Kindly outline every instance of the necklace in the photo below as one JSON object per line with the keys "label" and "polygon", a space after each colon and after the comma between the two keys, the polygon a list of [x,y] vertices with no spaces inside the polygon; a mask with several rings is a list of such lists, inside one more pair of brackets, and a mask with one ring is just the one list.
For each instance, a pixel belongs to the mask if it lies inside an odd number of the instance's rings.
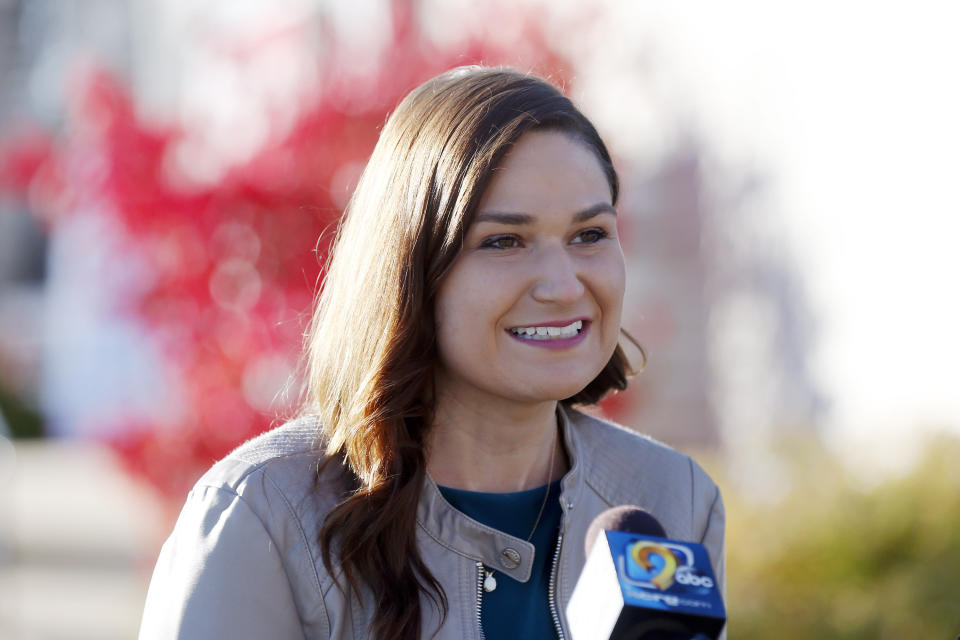
{"label": "necklace", "polygon": [[[548,481],[546,487],[545,494],[532,529],[526,539],[526,542],[530,542],[539,525],[541,519],[551,491],[551,482],[555,452],[558,444],[555,441],[551,449],[550,460],[548,464]],[[497,587],[497,582],[494,576],[496,570],[492,569],[485,569],[486,575],[483,582],[483,587],[486,592],[493,592]]]}

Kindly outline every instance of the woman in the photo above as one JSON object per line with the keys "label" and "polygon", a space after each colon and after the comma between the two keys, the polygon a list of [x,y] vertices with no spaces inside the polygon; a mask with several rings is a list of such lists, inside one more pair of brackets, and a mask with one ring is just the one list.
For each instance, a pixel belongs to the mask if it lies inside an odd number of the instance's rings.
{"label": "woman", "polygon": [[214,466],[196,485],[157,564],[143,619],[141,638],[200,637],[259,638],[554,638],[566,635],[565,607],[584,561],[585,529],[597,514],[612,505],[635,504],[657,516],[671,537],[705,543],[723,584],[723,507],[717,487],[689,457],[571,408],[625,387],[629,365],[618,344],[625,269],[616,226],[617,175],[596,130],[555,87],[540,79],[504,69],[459,68],[435,78],[413,91],[389,118],[345,215],[318,302],[308,347],[309,402],[302,418],[247,443]]}

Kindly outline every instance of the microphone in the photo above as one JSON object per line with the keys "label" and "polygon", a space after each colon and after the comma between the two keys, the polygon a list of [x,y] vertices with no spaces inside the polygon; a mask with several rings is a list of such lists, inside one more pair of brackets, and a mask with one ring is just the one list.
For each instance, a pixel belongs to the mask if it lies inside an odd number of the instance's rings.
{"label": "microphone", "polygon": [[605,511],[596,517],[587,530],[585,548],[587,560],[567,608],[567,616],[573,640],[717,640],[724,626],[726,615],[707,552],[701,544],[669,540],[663,527],[651,514],[635,506],[619,506]]}
{"label": "microphone", "polygon": [[627,505],[623,505],[616,507],[610,508],[600,513],[591,523],[586,532],[584,551],[588,558],[598,536],[604,530],[612,530],[662,538],[667,538],[665,530],[657,519],[648,512],[638,507]]}

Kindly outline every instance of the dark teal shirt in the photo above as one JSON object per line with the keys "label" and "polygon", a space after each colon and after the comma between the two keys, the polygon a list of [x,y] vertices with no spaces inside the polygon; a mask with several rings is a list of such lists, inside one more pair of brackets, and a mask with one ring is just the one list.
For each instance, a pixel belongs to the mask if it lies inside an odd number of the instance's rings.
{"label": "dark teal shirt", "polygon": [[[552,561],[561,519],[560,494],[560,480],[549,484],[550,493],[543,514],[531,540],[536,549],[530,580],[523,584],[498,571],[493,573],[497,583],[496,590],[482,593],[481,619],[486,640],[512,640],[518,638],[529,640],[556,640],[557,636],[549,607],[548,592]],[[478,522],[524,540],[530,535],[547,488],[543,486],[532,490],[510,493],[486,493],[439,487],[441,494],[452,506]]]}

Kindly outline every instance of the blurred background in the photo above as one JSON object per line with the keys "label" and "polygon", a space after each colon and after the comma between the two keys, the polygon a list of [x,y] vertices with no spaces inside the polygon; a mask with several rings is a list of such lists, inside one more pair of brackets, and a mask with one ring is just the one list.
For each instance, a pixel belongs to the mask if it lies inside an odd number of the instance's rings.
{"label": "blurred background", "polygon": [[507,64],[543,75],[562,85],[595,123],[611,149],[623,181],[622,234],[629,274],[626,325],[649,352],[649,365],[628,392],[605,401],[603,413],[698,457],[722,485],[728,509],[728,596],[730,638],[935,638],[960,634],[960,359],[958,275],[960,108],[960,10],[953,2],[776,2],[340,0],[0,0],[0,625],[0,636],[13,639],[126,638],[134,636],[153,563],[191,483],[238,443],[278,423],[295,408],[290,382],[329,236],[391,107],[416,84],[461,63]]}

